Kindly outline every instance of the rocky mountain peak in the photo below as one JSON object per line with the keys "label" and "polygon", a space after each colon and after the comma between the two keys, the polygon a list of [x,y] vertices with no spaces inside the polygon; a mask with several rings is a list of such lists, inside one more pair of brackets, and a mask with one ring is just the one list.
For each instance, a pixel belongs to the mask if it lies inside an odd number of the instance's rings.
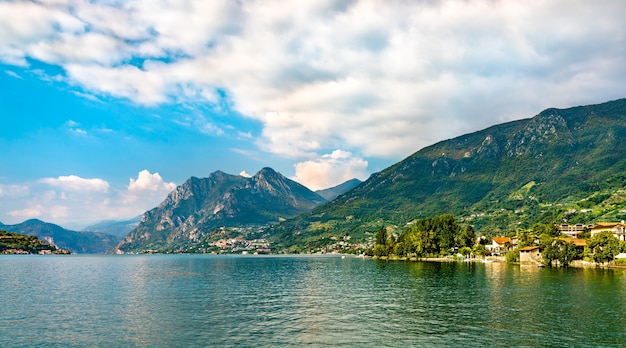
{"label": "rocky mountain peak", "polygon": [[254,176],[250,178],[232,175],[219,171],[212,173],[206,178],[191,178],[171,192],[159,206],[145,213],[139,226],[129,233],[125,240],[117,248],[121,251],[139,250],[149,248],[158,248],[175,243],[182,243],[196,241],[216,229],[224,226],[233,227],[244,227],[264,225],[305,212],[324,202],[324,198],[270,168],[263,168]]}

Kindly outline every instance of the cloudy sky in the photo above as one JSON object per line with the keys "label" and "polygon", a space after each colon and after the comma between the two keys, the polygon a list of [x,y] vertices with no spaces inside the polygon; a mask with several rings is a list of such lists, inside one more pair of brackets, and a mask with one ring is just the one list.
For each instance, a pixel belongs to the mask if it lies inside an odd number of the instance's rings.
{"label": "cloudy sky", "polygon": [[530,117],[549,107],[565,107],[597,103],[626,97],[626,1],[567,0],[361,1],[324,0],[270,1],[64,0],[0,1],[0,221],[6,224],[37,218],[75,229],[102,219],[126,219],[158,205],[168,192],[191,176],[204,177],[216,170],[246,175],[268,166],[312,189],[327,188],[354,177],[363,179],[432,143],[514,119]]}

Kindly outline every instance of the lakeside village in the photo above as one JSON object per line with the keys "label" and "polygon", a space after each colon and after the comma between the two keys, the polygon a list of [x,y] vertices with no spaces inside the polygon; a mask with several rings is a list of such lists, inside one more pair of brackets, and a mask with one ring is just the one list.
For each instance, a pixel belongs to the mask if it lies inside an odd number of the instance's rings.
{"label": "lakeside village", "polygon": [[[607,266],[626,267],[626,221],[619,222],[598,222],[594,224],[574,224],[544,225],[538,224],[541,233],[524,232],[512,237],[490,237],[480,236],[474,239],[473,245],[467,245],[451,248],[455,252],[449,253],[442,249],[438,253],[423,253],[424,250],[408,250],[404,244],[411,235],[391,236],[382,236],[378,235],[374,250],[374,257],[384,260],[410,260],[427,259],[493,262],[517,262],[521,264],[534,264],[540,266]],[[436,233],[430,232],[431,244],[437,242]]]}
{"label": "lakeside village", "polygon": [[[330,237],[331,244],[304,252],[315,254],[351,254],[385,260],[422,260],[431,259],[453,261],[516,262],[541,266],[574,266],[610,264],[614,266],[626,266],[626,222],[600,222],[593,224],[576,224],[542,225],[539,231],[523,232],[511,237],[496,237],[476,236],[470,225],[463,229],[456,224],[452,215],[443,215],[439,217],[422,220],[399,235],[388,235],[384,228],[377,232],[375,236],[365,243],[352,243],[350,236]],[[202,247],[185,251],[218,254],[272,254],[269,240],[262,238],[248,240],[240,236],[235,238],[223,238],[206,244]],[[452,241],[446,242],[444,234],[449,234]],[[456,231],[451,234],[443,231]]]}

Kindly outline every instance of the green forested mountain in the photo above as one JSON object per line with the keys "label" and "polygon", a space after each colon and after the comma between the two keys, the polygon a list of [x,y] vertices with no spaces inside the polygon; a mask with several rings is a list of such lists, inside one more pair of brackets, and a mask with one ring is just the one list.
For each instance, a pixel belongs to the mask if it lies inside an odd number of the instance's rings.
{"label": "green forested mountain", "polygon": [[228,174],[218,171],[211,174],[206,178],[191,178],[171,192],[159,206],[145,213],[139,224],[112,252],[168,251],[186,247],[205,239],[207,235],[223,227],[254,228],[287,219],[310,210],[314,207],[325,202],[324,198],[305,187],[289,179],[269,168],[264,168],[251,178]]}
{"label": "green forested mountain", "polygon": [[465,223],[473,225],[477,233],[494,234],[508,234],[520,228],[530,228],[534,223],[577,222],[591,222],[601,220],[626,219],[626,98],[601,104],[561,109],[548,109],[532,118],[506,123],[438,143],[420,150],[404,160],[372,176],[362,184],[334,200],[268,230],[275,247],[293,251],[305,250],[329,244],[338,237],[349,236],[352,241],[366,240],[382,227],[404,229],[406,224],[417,219],[452,213]]}

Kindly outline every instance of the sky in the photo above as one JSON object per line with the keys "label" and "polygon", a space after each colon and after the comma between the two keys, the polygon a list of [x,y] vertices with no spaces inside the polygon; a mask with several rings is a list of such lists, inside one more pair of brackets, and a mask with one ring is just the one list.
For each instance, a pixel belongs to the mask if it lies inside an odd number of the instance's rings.
{"label": "sky", "polygon": [[0,1],[0,222],[11,225],[34,217],[77,230],[100,220],[132,218],[158,205],[170,191],[192,176],[205,177],[216,170],[249,176],[268,166],[314,190],[331,187],[355,177],[363,180],[428,145],[500,123],[533,116],[547,108],[594,104],[626,97],[626,3],[622,0],[589,1],[585,0],[458,0],[372,0],[354,1],[334,0],[262,1],[72,0]]}

